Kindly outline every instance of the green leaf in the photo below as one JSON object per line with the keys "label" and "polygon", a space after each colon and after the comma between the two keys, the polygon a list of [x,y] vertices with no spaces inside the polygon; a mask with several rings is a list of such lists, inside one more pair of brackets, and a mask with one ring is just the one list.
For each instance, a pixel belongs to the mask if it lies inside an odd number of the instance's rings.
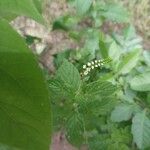
{"label": "green leaf", "polygon": [[141,52],[141,50],[139,49],[135,49],[135,50],[126,54],[119,63],[117,69],[118,74],[126,74],[130,72],[136,65],[139,59]]}
{"label": "green leaf", "polygon": [[150,91],[149,93],[148,91],[146,100],[149,105],[150,105]]}
{"label": "green leaf", "polygon": [[150,66],[150,52],[148,51],[143,51],[143,56],[145,61],[148,66]]}
{"label": "green leaf", "polygon": [[64,85],[64,83],[58,80],[51,79],[53,80],[49,81],[49,85],[51,96],[54,95],[52,96],[56,96],[60,98],[63,97],[65,97],[67,90],[67,89]]}
{"label": "green leaf", "polygon": [[15,148],[14,147],[10,147],[7,145],[6,145],[0,143],[0,150],[20,150]]}
{"label": "green leaf", "polygon": [[76,7],[75,5],[77,13],[79,15],[84,15],[89,9],[92,3],[92,0],[76,0],[75,3]]}
{"label": "green leaf", "polygon": [[67,122],[66,129],[67,134],[66,136],[68,140],[68,141],[74,145],[78,146],[82,146],[80,145],[83,144],[84,138],[84,134],[83,136],[84,132],[84,127],[83,116],[77,113],[74,113],[69,119]]}
{"label": "green leaf", "polygon": [[87,52],[88,49],[90,53],[92,59],[95,58],[95,53],[97,49],[98,51],[99,47],[99,37],[100,35],[98,31],[96,30],[90,29],[87,31],[88,35],[88,36],[85,43],[84,50],[85,48]]}
{"label": "green leaf", "polygon": [[108,149],[106,150],[130,150],[128,146],[122,143],[117,144],[119,143],[114,143],[109,145],[108,144]]}
{"label": "green leaf", "polygon": [[44,0],[33,0],[34,3],[37,9],[41,14],[42,12],[42,2],[44,2]]}
{"label": "green leaf", "polygon": [[126,127],[124,128],[112,128],[111,131],[112,131],[111,136],[112,143],[108,145],[108,148],[106,149],[111,150],[130,150],[129,146],[130,147],[131,147],[130,145],[132,138],[131,134],[130,133],[130,128]]}
{"label": "green leaf", "polygon": [[132,89],[138,91],[150,91],[150,72],[145,72],[145,73],[138,75],[133,78],[130,83]]}
{"label": "green leaf", "polygon": [[135,49],[142,49],[142,43],[141,45],[142,39],[142,38],[137,36],[135,37],[134,38],[125,40],[124,45],[123,43],[125,51],[131,51]]}
{"label": "green leaf", "polygon": [[116,86],[113,85],[109,82],[101,80],[97,80],[97,81],[92,82],[86,85],[86,87],[84,89],[86,95],[88,95],[87,97],[89,96],[90,97],[98,95],[105,97],[112,95],[116,90],[117,89]]}
{"label": "green leaf", "polygon": [[[130,145],[131,137],[132,137],[130,133],[130,131],[128,128],[124,128],[124,129],[116,127],[118,128],[116,128],[112,126],[114,125],[110,124],[108,126],[108,122],[107,124],[104,128],[104,132],[102,128],[100,133],[95,133],[96,135],[92,136],[94,137],[89,138],[89,144],[90,150],[129,150],[129,147],[128,146]],[[106,128],[111,128],[109,129]]]}
{"label": "green leaf", "polygon": [[53,28],[52,26],[53,30],[57,30],[60,29],[66,31],[74,31],[74,29],[76,26],[78,22],[78,18],[77,17],[73,17],[69,15],[66,15],[62,16],[56,19],[53,23]]}
{"label": "green leaf", "polygon": [[90,109],[93,114],[97,116],[99,116],[99,114],[104,115],[110,113],[115,106],[117,102],[116,98],[114,97],[116,96],[107,96],[106,94],[106,96],[102,98],[99,96],[98,95],[97,99],[94,99],[94,96],[92,100],[92,98],[88,99],[86,103],[85,104],[86,107],[84,108],[87,108],[88,111]]}
{"label": "green leaf", "polygon": [[119,47],[116,43],[117,42],[112,42],[109,48],[109,56],[114,62],[119,60],[120,54],[121,56],[121,51]]}
{"label": "green leaf", "polygon": [[127,121],[128,120],[131,118],[134,110],[134,105],[132,104],[121,104],[117,106],[116,106],[114,110],[112,111],[111,116],[111,120],[115,122]]}
{"label": "green leaf", "polygon": [[73,99],[76,93],[74,92],[77,92],[73,90],[71,86],[67,85],[63,82],[59,80],[55,79],[51,79],[53,80],[49,81],[49,86],[51,97],[52,99],[56,99],[56,98],[61,100],[64,99],[71,99],[69,98]]}
{"label": "green leaf", "polygon": [[73,108],[72,105],[74,104],[70,103],[72,104],[69,103],[71,102],[66,99],[64,100],[65,99],[60,99],[63,97],[59,97],[58,99],[53,96],[51,99],[52,103],[52,110],[53,114],[52,112],[53,117],[52,115],[53,121],[53,132],[60,130],[65,127],[68,116],[69,115],[70,117],[70,111],[71,113]]}
{"label": "green leaf", "polygon": [[6,0],[2,1],[2,0],[0,2],[0,16],[5,18],[9,20],[11,19],[11,20],[16,16],[26,16],[31,18],[39,22],[40,23],[44,23],[43,17],[41,15],[38,11],[33,1],[33,0]]}
{"label": "green leaf", "polygon": [[150,147],[150,120],[146,115],[144,110],[142,113],[137,113],[133,119],[132,124],[132,132],[134,141],[137,145],[139,149],[143,149],[149,147]]}
{"label": "green leaf", "polygon": [[62,64],[64,60],[65,59],[69,59],[70,54],[70,50],[67,50],[60,52],[56,55],[54,57],[54,63],[57,69],[58,68],[62,65]]}
{"label": "green leaf", "polygon": [[57,30],[60,29],[66,31],[70,30],[69,29],[68,22],[69,16],[65,16],[61,17],[57,19],[53,22],[53,30]]}
{"label": "green leaf", "polygon": [[108,58],[108,51],[109,47],[108,49],[108,43],[105,42],[100,40],[99,43],[100,52],[102,56],[102,58]]}
{"label": "green leaf", "polygon": [[0,135],[0,143],[1,143],[10,147],[15,147],[21,150],[48,150],[50,142],[50,132],[51,124],[50,120],[51,116],[50,111],[50,104],[48,90],[42,73],[34,56],[25,44],[25,41],[21,39],[21,38],[11,27],[7,21],[1,19],[0,22],[0,83],[0,128],[1,130]]}
{"label": "green leaf", "polygon": [[57,98],[55,97],[62,99],[64,98],[69,99],[73,99],[79,94],[81,82],[80,75],[77,69],[70,63],[66,60],[60,60],[63,61],[63,62],[59,68],[56,73],[56,77],[54,79],[50,80],[49,81],[49,85],[51,96]]}
{"label": "green leaf", "polygon": [[133,25],[130,25],[123,30],[125,40],[130,40],[136,37],[136,33],[135,29]]}
{"label": "green leaf", "polygon": [[73,64],[70,63],[66,60],[65,59],[63,63],[57,71],[56,76],[57,79],[63,82],[64,86],[68,88],[69,89],[71,89],[73,93],[77,92],[81,84],[81,82],[80,75],[78,71],[73,65]]}
{"label": "green leaf", "polygon": [[105,150],[109,147],[107,146],[110,145],[112,141],[110,140],[112,139],[110,139],[108,134],[96,134],[96,135],[90,138],[89,139],[89,146],[90,150]]}
{"label": "green leaf", "polygon": [[127,11],[123,6],[116,4],[108,4],[104,6],[103,5],[101,12],[100,10],[100,14],[106,18],[106,19],[118,22],[120,23],[121,22],[128,22],[129,20],[129,15]]}

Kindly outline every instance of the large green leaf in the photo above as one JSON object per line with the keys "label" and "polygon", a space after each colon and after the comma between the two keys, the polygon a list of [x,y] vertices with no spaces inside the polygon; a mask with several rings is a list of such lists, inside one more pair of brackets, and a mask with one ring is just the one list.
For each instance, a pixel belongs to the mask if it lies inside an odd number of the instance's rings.
{"label": "large green leaf", "polygon": [[135,29],[133,25],[130,25],[126,27],[123,31],[125,40],[130,40],[136,37],[136,33]]}
{"label": "large green leaf", "polygon": [[101,33],[97,32],[97,30],[89,29],[87,32],[88,36],[85,43],[84,49],[87,51],[88,50],[90,54],[92,59],[95,58],[95,53],[97,49],[98,51],[99,47],[99,38],[100,34]]}
{"label": "large green leaf", "polygon": [[121,104],[117,106],[116,107],[112,112],[111,115],[111,120],[115,122],[117,122],[126,121],[130,119],[133,113],[134,109],[134,105],[132,104],[128,105],[130,104]]}
{"label": "large green leaf", "polygon": [[42,2],[44,2],[44,0],[33,0],[34,3],[39,12],[42,13]]}
{"label": "large green leaf", "polygon": [[92,0],[77,0],[75,1],[76,3],[76,9],[78,14],[80,15],[84,15],[89,9],[92,3]]}
{"label": "large green leaf", "polygon": [[0,142],[0,150],[18,150],[18,149],[11,146],[10,148],[8,145],[1,144]]}
{"label": "large green leaf", "polygon": [[119,60],[119,58],[121,54],[122,53],[120,48],[117,44],[116,42],[112,42],[109,48],[109,52],[108,50],[109,56],[114,62]]}
{"label": "large green leaf", "polygon": [[138,91],[150,91],[150,72],[145,72],[147,73],[144,73],[134,77],[131,81],[130,84],[132,89]]}
{"label": "large green leaf", "polygon": [[66,127],[67,134],[66,136],[69,142],[70,142],[74,145],[79,146],[83,143],[84,137],[84,135],[83,134],[85,129],[84,128],[84,123],[83,116],[78,113],[73,113],[75,114],[72,114],[71,118],[70,116],[67,122]]}
{"label": "large green leaf", "polygon": [[112,83],[105,81],[101,80],[97,80],[97,81],[92,82],[86,85],[85,89],[84,87],[85,95],[86,93],[87,97],[91,97],[99,95],[99,96],[104,97],[111,96],[116,90],[117,89],[116,86],[112,85]]}
{"label": "large green leaf", "polygon": [[132,124],[132,131],[134,142],[136,142],[137,145],[139,149],[143,149],[149,147],[150,147],[150,120],[146,115],[144,110],[142,113],[137,113],[133,119]]}
{"label": "large green leaf", "polygon": [[77,92],[81,84],[80,75],[78,71],[73,65],[73,64],[70,63],[66,60],[65,59],[62,65],[61,65],[56,74],[57,79],[61,81],[64,85],[66,87],[72,91],[73,93]]}
{"label": "large green leaf", "polygon": [[14,18],[16,16],[26,16],[31,18],[41,23],[43,23],[44,22],[42,17],[40,13],[38,11],[37,6],[36,8],[37,4],[35,7],[35,2],[39,4],[38,0],[34,0],[34,3],[33,0],[5,0],[1,0],[0,3],[0,16],[5,18],[9,20]]}
{"label": "large green leaf", "polygon": [[0,141],[3,145],[7,145],[10,147],[15,147],[21,150],[48,150],[50,142],[50,130],[51,126],[50,121],[50,104],[48,90],[41,71],[38,65],[36,60],[31,52],[25,44],[24,40],[22,40],[20,36],[13,30],[7,21],[0,19],[0,80],[0,131]]}
{"label": "large green leaf", "polygon": [[110,96],[109,94],[108,96],[106,95],[105,97],[97,96],[97,98],[96,98],[92,96],[87,98],[86,96],[81,102],[80,100],[81,110],[81,111],[87,114],[88,116],[87,112],[89,112],[97,116],[99,116],[100,113],[102,115],[110,113],[115,106],[117,102],[117,101],[114,95]]}
{"label": "large green leaf", "polygon": [[109,47],[108,49],[108,43],[105,42],[100,40],[99,43],[100,52],[103,59],[104,58],[108,58],[108,51]]}
{"label": "large green leaf", "polygon": [[100,14],[106,18],[106,19],[118,22],[128,22],[129,20],[129,15],[127,11],[123,6],[116,4],[108,4],[104,6],[103,5],[101,12],[100,10]]}
{"label": "large green leaf", "polygon": [[66,99],[71,98],[71,99],[75,96],[76,92],[77,91],[73,91],[75,90],[71,87],[71,85],[66,84],[60,80],[54,79],[53,79],[50,81],[49,82],[50,93],[53,99],[57,99],[56,98],[60,100],[65,99],[63,98],[68,98]]}
{"label": "large green leaf", "polygon": [[122,59],[118,65],[117,70],[118,74],[126,74],[130,72],[136,65],[139,59],[141,52],[141,50],[139,49],[135,49],[135,50],[131,52],[126,54]]}

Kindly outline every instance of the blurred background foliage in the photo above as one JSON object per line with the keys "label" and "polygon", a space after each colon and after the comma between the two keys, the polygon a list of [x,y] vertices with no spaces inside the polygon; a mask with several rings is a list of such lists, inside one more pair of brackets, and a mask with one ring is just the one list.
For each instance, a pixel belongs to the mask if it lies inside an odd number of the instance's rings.
{"label": "blurred background foliage", "polygon": [[[150,47],[149,43],[150,37],[150,1],[148,0],[131,0],[133,1],[129,0],[111,0],[113,1],[118,3],[122,3],[128,10],[131,14],[132,18],[132,22],[137,29],[138,32],[143,36],[144,40],[144,41],[146,48]],[[109,1],[110,1],[110,0],[106,0]]]}

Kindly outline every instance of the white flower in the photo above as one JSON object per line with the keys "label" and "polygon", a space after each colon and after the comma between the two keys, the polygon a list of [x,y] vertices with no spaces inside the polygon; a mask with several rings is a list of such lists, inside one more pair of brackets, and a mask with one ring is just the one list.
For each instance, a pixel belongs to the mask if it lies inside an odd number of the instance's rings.
{"label": "white flower", "polygon": [[90,72],[91,68],[87,68],[87,71]]}
{"label": "white flower", "polygon": [[89,66],[91,66],[91,63],[89,62],[86,64]]}
{"label": "white flower", "polygon": [[96,63],[99,61],[95,60],[95,64]]}
{"label": "white flower", "polygon": [[95,67],[98,67],[98,65],[95,65]]}
{"label": "white flower", "polygon": [[101,66],[100,62],[99,64],[98,62],[98,66]]}
{"label": "white flower", "polygon": [[88,71],[86,71],[85,70],[84,75],[87,75],[88,73]]}
{"label": "white flower", "polygon": [[101,63],[101,65],[104,65],[104,63]]}
{"label": "white flower", "polygon": [[92,60],[91,64],[94,65],[94,62]]}
{"label": "white flower", "polygon": [[101,62],[101,60],[98,60],[98,62]]}
{"label": "white flower", "polygon": [[94,66],[91,66],[91,69],[94,69]]}
{"label": "white flower", "polygon": [[83,69],[86,69],[86,65],[83,65]]}

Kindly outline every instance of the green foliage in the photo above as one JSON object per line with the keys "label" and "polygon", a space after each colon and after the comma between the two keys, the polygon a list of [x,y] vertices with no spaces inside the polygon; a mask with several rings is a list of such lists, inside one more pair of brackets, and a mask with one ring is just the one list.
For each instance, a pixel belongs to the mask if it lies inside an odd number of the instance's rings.
{"label": "green foliage", "polygon": [[81,84],[80,75],[77,69],[71,64],[66,61],[64,61],[60,68],[58,70],[56,74],[57,74],[56,77],[56,78],[62,82],[63,82],[63,85],[68,89],[74,93],[76,93],[79,88]]}
{"label": "green foliage", "polygon": [[139,59],[141,52],[141,50],[140,49],[136,49],[136,50],[131,51],[133,52],[128,53],[123,57],[121,62],[119,62],[117,69],[116,69],[119,74],[126,74],[130,72],[136,65]]}
{"label": "green foliage", "polygon": [[[114,92],[116,91],[116,87],[107,81],[102,81],[100,80],[89,83],[86,82],[80,79],[79,73],[75,67],[70,63],[68,61],[64,60],[63,64],[59,67],[58,71],[56,71],[56,76],[53,80],[52,78],[49,82],[49,85],[54,104],[53,105],[54,109],[58,109],[61,108],[61,113],[63,113],[61,117],[57,114],[58,112],[54,112],[55,117],[56,117],[60,119],[61,118],[62,121],[58,121],[63,122],[66,132],[66,136],[68,140],[69,141],[73,144],[79,147],[84,143],[87,143],[88,137],[89,139],[88,133],[87,135],[89,129],[93,128],[94,125],[92,121],[95,117],[96,120],[100,114],[104,114],[104,109],[106,114],[108,108],[108,110],[112,109],[112,105],[115,103],[111,100],[114,100]],[[58,92],[62,90],[63,90],[61,98],[60,97],[56,99],[55,93],[59,94],[62,92]],[[57,121],[58,119],[54,118],[57,120],[55,121],[54,122],[54,126],[58,126]],[[67,107],[68,111],[68,113],[64,112],[65,111],[65,107]],[[60,84],[64,86],[65,88],[61,89],[63,87],[59,85]],[[58,84],[57,83],[59,80],[59,84]],[[103,95],[106,94],[107,92],[107,95]],[[102,92],[105,91],[104,93]],[[61,107],[60,106],[61,103]]]}
{"label": "green foliage", "polygon": [[150,129],[149,131],[150,125],[150,119],[146,116],[146,112],[144,110],[142,113],[138,113],[134,116],[133,120],[132,129],[133,138],[136,143],[140,149],[144,149],[150,146]]}
{"label": "green foliage", "polygon": [[[26,16],[31,18],[41,23],[44,23],[44,19],[43,18],[39,12],[38,10],[40,9],[40,1],[36,0],[12,0],[14,1],[10,0],[1,1],[3,0],[1,0],[0,3],[0,16],[9,20],[11,20],[15,18],[15,17],[20,15],[21,16]],[[36,2],[36,6],[35,4]]]}
{"label": "green foliage", "polygon": [[33,55],[27,47],[24,42],[20,37],[10,26],[6,20],[0,19],[0,32],[1,36],[0,41],[0,60],[1,58],[0,65],[0,85],[1,83],[0,90],[0,121],[1,119],[0,126],[1,131],[0,134],[0,142],[11,146],[25,150],[26,149],[31,149],[44,150],[48,149],[49,145],[50,131],[50,107],[48,91],[42,74]]}
{"label": "green foliage", "polygon": [[90,149],[95,150],[118,150],[122,149],[125,150],[129,150],[129,146],[131,143],[130,144],[131,137],[130,130],[131,129],[127,128],[124,129],[111,124],[108,122],[105,128],[106,129],[101,129],[101,133],[100,131],[99,136],[98,134],[94,134],[94,136],[90,139],[89,144],[90,142]]}
{"label": "green foliage", "polygon": [[150,52],[148,51],[144,51],[143,54],[145,61],[145,62],[149,67],[150,65]]}
{"label": "green foliage", "polygon": [[33,0],[34,3],[37,9],[41,14],[42,12],[42,2],[44,2],[44,0]]}
{"label": "green foliage", "polygon": [[[142,38],[137,35],[134,27],[128,22],[130,21],[129,14],[124,7],[117,3],[110,3],[110,1],[104,0],[84,1],[70,0],[71,5],[76,9],[76,13],[69,14],[69,13],[62,16],[54,21],[53,28],[55,30],[60,29],[65,31],[68,36],[78,44],[77,48],[70,50],[66,50],[56,55],[54,61],[58,69],[55,76],[49,80],[49,85],[52,97],[53,97],[52,106],[54,114],[54,128],[57,130],[63,129],[69,142],[78,147],[85,143],[89,148],[89,150],[131,150],[148,149],[150,148],[149,133],[148,129],[150,124],[148,116],[150,111],[149,74],[150,56],[148,51],[143,51],[142,44],[141,45]],[[91,68],[87,65],[93,61],[107,58],[111,58],[111,62],[92,70],[92,68],[88,74],[83,75],[82,71],[87,68]],[[107,29],[111,23],[112,30],[114,26],[113,22],[122,23],[127,23],[125,24],[119,24],[119,32],[112,31]],[[69,60],[75,65],[63,60],[65,59]],[[83,76],[80,77],[79,71]],[[147,113],[143,114],[144,109]],[[124,27],[120,29],[120,25]]]}
{"label": "green foliage", "polygon": [[77,146],[80,146],[84,140],[84,131],[85,133],[84,129],[85,131],[84,126],[84,122],[83,118],[84,119],[82,115],[78,113],[74,113],[76,114],[72,114],[71,117],[69,117],[65,127],[66,127],[66,131],[67,133],[66,138],[67,136],[68,141]]}
{"label": "green foliage", "polygon": [[106,19],[118,22],[128,22],[129,20],[129,15],[125,8],[123,6],[114,4],[106,4],[108,5],[101,6],[99,14],[100,12],[101,16],[105,17]]}
{"label": "green foliage", "polygon": [[130,119],[131,118],[134,111],[134,105],[132,104],[121,104],[117,106],[116,107],[113,111],[112,110],[111,117],[112,121],[117,122],[126,121]]}
{"label": "green foliage", "polygon": [[77,95],[75,94],[78,94],[78,90],[80,89],[81,84],[80,75],[77,69],[70,63],[69,64],[67,60],[66,59],[58,70],[57,70],[56,74],[56,78],[55,80],[51,80],[51,84],[49,85],[53,92],[53,93],[58,94],[58,96],[66,97],[66,96],[71,98]]}
{"label": "green foliage", "polygon": [[138,91],[150,91],[150,72],[143,72],[145,73],[136,76],[132,79],[130,84],[132,89]]}
{"label": "green foliage", "polygon": [[114,86],[110,83],[106,81],[97,80],[99,81],[95,81],[90,83],[86,85],[84,90],[86,95],[87,95],[87,98],[91,98],[96,96],[99,95],[102,97],[105,97],[110,95],[114,93]]}
{"label": "green foliage", "polygon": [[32,0],[25,0],[21,1],[17,0],[7,0],[5,1],[0,1],[0,60],[0,86],[0,130],[1,128],[0,137],[0,149],[3,150],[42,150],[48,150],[50,142],[51,122],[50,117],[51,119],[50,105],[49,96],[49,92],[42,72],[35,57],[27,46],[25,42],[13,29],[5,19],[11,20],[16,17],[20,15],[26,16],[36,20],[41,23],[45,22],[44,21],[41,15],[38,11],[36,7],[40,9],[41,1],[35,0],[36,6],[34,4]]}
{"label": "green foliage", "polygon": [[84,15],[89,9],[92,3],[92,0],[75,0],[75,7],[78,15]]}

